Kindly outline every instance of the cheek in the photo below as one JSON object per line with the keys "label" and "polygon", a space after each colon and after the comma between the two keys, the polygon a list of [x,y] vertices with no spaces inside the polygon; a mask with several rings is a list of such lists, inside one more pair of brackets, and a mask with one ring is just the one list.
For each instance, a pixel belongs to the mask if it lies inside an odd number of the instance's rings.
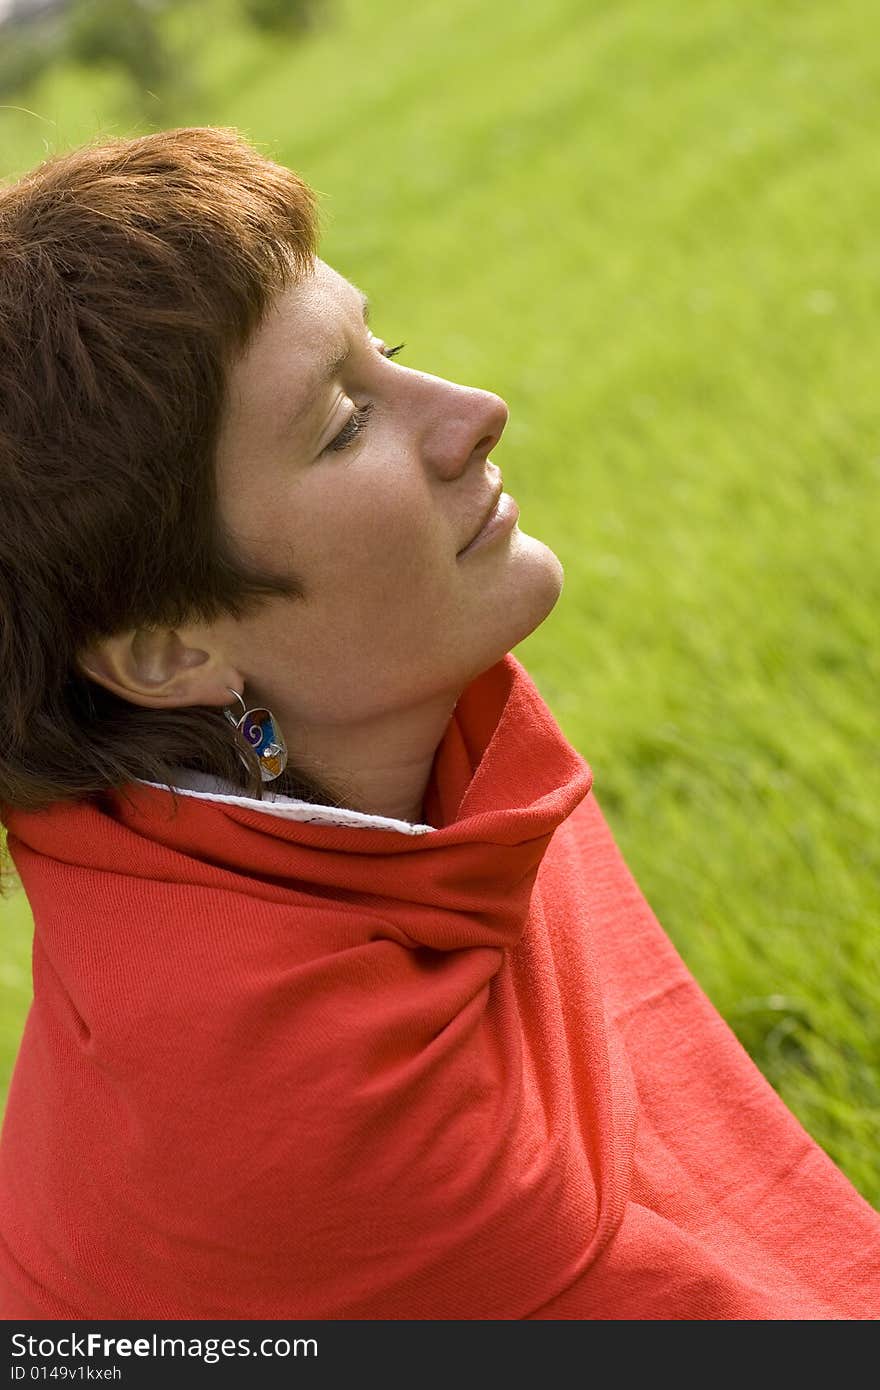
{"label": "cheek", "polygon": [[315,514],[309,537],[309,548],[317,568],[335,582],[351,586],[356,576],[371,588],[392,588],[404,582],[420,585],[443,564],[450,542],[435,511],[423,493],[414,494],[385,483],[381,489],[375,486],[349,492],[344,499],[336,498]]}

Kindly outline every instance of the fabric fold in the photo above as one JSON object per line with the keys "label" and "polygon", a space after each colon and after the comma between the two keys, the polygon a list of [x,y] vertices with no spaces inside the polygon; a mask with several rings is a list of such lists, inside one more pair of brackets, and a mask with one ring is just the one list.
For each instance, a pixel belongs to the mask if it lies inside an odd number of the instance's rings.
{"label": "fabric fold", "polygon": [[5,1317],[306,1318],[870,1318],[880,1313],[880,1220],[781,1103],[687,971],[628,871],[594,796],[592,769],[566,740],[528,673],[511,653],[464,690],[435,756],[419,834],[349,813],[348,821],[222,794],[177,795],[145,782],[39,813],[8,813],[9,846],[34,912],[34,996],[11,1086],[0,1148],[0,1306]]}

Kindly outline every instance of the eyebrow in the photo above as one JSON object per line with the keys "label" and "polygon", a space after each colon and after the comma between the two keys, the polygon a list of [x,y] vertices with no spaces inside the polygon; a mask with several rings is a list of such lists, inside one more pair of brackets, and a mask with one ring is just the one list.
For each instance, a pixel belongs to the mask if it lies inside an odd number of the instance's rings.
{"label": "eyebrow", "polygon": [[[305,416],[313,409],[315,402],[338,373],[350,356],[350,346],[346,346],[343,350],[335,352],[333,356],[319,365],[316,376],[307,395],[294,406],[290,412],[286,413],[281,426],[281,438],[285,439],[301,420]],[[366,293],[357,286],[353,286],[360,299],[364,323],[369,327],[370,317],[370,302]]]}

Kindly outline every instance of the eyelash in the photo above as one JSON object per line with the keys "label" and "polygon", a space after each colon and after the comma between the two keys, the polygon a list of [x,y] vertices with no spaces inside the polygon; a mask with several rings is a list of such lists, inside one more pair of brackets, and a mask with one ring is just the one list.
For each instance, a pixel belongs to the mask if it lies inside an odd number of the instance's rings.
{"label": "eyelash", "polygon": [[[368,402],[364,406],[357,408],[338,435],[326,446],[323,452],[332,451],[341,451],[349,446],[365,427],[373,408],[373,402]],[[392,348],[381,350],[381,355],[389,359],[393,357],[405,347],[405,342]]]}

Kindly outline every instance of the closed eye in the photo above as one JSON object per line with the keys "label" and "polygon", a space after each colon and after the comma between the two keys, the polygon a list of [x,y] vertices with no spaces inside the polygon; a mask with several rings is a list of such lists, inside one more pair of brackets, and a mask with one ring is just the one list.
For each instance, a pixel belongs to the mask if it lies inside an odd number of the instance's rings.
{"label": "closed eye", "polygon": [[[373,409],[373,402],[368,402],[364,405],[356,409],[337,436],[321,452],[340,451],[350,446],[365,428]],[[392,358],[405,347],[405,342],[388,349],[383,346],[379,350],[382,355],[387,358]]]}
{"label": "closed eye", "polygon": [[356,409],[340,432],[325,448],[322,452],[339,451],[347,448],[364,429],[373,409],[373,402],[368,402],[362,407]]}

